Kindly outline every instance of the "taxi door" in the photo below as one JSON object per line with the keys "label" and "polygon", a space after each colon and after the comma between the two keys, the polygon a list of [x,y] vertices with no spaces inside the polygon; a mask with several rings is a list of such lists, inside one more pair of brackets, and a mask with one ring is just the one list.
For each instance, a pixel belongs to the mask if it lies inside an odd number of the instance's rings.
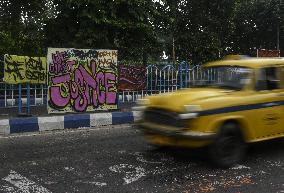
{"label": "taxi door", "polygon": [[280,134],[284,134],[284,66],[280,66],[278,71],[278,75],[280,80],[280,89],[279,93],[277,93],[279,98],[281,101],[281,110],[282,114],[281,119],[281,126],[279,128],[279,132]]}
{"label": "taxi door", "polygon": [[255,97],[257,105],[257,109],[255,115],[256,117],[258,128],[256,132],[258,138],[269,138],[279,134],[279,132],[283,126],[283,117],[284,113],[282,104],[284,99],[283,90],[281,87],[280,75],[279,70],[280,72],[280,67],[267,67],[258,70],[256,81],[256,93]]}

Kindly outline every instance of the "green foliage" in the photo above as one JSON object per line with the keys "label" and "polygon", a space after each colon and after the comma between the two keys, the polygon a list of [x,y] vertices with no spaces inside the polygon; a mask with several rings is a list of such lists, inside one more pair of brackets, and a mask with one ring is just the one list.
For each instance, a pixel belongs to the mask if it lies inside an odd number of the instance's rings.
{"label": "green foliage", "polygon": [[134,60],[143,61],[143,59],[153,56],[150,52],[156,52],[157,49],[161,52],[157,43],[157,38],[153,26],[150,21],[159,17],[160,13],[155,10],[155,3],[143,0],[132,0],[127,1],[123,0],[111,1],[88,1],[67,0],[63,1],[57,1],[59,13],[47,26],[47,42],[53,46],[57,47],[63,45],[66,47],[95,48],[110,49],[119,49],[119,60]]}
{"label": "green foliage", "polygon": [[[5,53],[23,55],[46,55],[46,47],[66,47],[108,49],[117,49],[119,53],[119,61],[126,63],[148,63],[163,62],[161,55],[164,50],[169,57],[168,62],[172,62],[174,53],[177,61],[187,60],[196,63],[202,63],[231,53],[255,55],[256,48],[276,49],[278,27],[280,32],[280,38],[279,42],[283,42],[284,21],[284,5],[283,0],[249,0],[245,1],[235,0],[129,0],[104,1],[100,0],[32,0],[24,1],[2,0],[0,4],[0,59]],[[279,45],[283,53],[283,43]]]}
{"label": "green foliage", "polygon": [[43,0],[34,0],[27,3],[23,1],[17,1],[5,0],[0,2],[0,55],[2,56],[7,53],[11,54],[26,55],[41,55],[42,53],[44,34],[42,30],[42,26],[44,25],[43,20],[44,14],[43,14],[45,6],[44,7],[45,1]]}
{"label": "green foliage", "polygon": [[[249,1],[241,3],[236,9],[236,17],[234,18],[234,22],[236,26],[235,32],[233,36],[234,43],[237,43],[234,49],[237,52],[241,52],[251,54],[255,54],[257,48],[276,49],[277,45],[277,28],[283,26],[283,9],[280,8],[282,2],[283,7],[283,2],[279,0],[260,0],[258,1]],[[283,30],[282,32],[281,32],[283,37]]]}

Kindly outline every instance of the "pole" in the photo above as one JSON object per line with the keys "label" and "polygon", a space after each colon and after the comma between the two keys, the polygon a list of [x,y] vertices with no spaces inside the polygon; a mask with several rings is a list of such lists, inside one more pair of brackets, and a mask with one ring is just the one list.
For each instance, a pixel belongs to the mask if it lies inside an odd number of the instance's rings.
{"label": "pole", "polygon": [[173,45],[173,49],[172,47],[173,51],[172,49],[173,60],[173,64],[175,64],[175,59],[176,61],[175,56],[175,40],[173,36],[173,43],[172,41]]}
{"label": "pole", "polygon": [[280,32],[279,27],[279,23],[278,21],[277,32],[277,50],[280,50]]}
{"label": "pole", "polygon": [[182,74],[183,68],[183,63],[181,62],[179,67],[180,69],[179,68],[180,72],[180,88],[183,88],[183,78]]}
{"label": "pole", "polygon": [[[277,8],[278,15],[277,28],[277,50],[280,50],[280,8],[279,7],[281,3],[281,0],[279,0]],[[279,56],[280,58],[280,53]]]}
{"label": "pole", "polygon": [[30,83],[27,83],[27,113],[26,111],[27,115],[30,115]]}
{"label": "pole", "polygon": [[7,107],[7,85],[5,82],[4,86],[5,84],[4,90],[5,88],[4,93],[4,99],[5,107]]}
{"label": "pole", "polygon": [[189,87],[188,86],[188,78],[189,76],[188,75],[189,69],[187,61],[185,64],[185,88]]}
{"label": "pole", "polygon": [[22,107],[22,103],[21,96],[22,98],[21,94],[22,96],[21,90],[22,92],[22,86],[20,83],[18,86],[18,114],[21,114]]}

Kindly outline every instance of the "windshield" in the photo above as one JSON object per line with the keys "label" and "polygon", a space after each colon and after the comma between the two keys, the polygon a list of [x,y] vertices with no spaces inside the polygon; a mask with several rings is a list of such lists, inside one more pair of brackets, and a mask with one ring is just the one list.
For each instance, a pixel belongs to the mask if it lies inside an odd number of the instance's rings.
{"label": "windshield", "polygon": [[223,67],[211,67],[203,68],[199,77],[199,78],[191,82],[191,87],[214,87],[227,89],[240,90],[247,84],[250,82],[250,74],[252,73],[252,69],[243,67],[242,67],[221,66]]}

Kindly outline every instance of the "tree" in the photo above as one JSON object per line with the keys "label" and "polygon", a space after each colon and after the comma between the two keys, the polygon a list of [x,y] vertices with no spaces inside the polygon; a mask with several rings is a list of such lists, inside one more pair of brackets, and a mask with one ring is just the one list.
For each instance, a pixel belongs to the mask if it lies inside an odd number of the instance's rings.
{"label": "tree", "polygon": [[257,48],[277,49],[277,32],[279,31],[280,48],[283,54],[284,8],[283,0],[210,0],[117,0],[113,1],[89,0],[34,0],[24,1],[2,0],[0,4],[0,57],[6,53],[22,55],[46,55],[46,47],[69,47],[102,49],[117,49],[119,53],[119,61],[126,63],[152,63],[160,60],[161,53],[165,50],[171,61],[191,60],[196,64],[215,59],[230,53],[238,53],[254,55]]}
{"label": "tree", "polygon": [[57,5],[57,16],[48,21],[46,28],[47,42],[52,46],[58,46],[86,48],[118,49],[120,60],[130,60],[143,61],[147,63],[148,58],[154,56],[155,48],[158,48],[156,35],[154,31],[154,26],[153,22],[158,17],[160,13],[156,11],[154,2],[145,0],[130,0],[102,1],[96,0],[92,1],[82,0],[65,0],[63,1],[55,0],[55,4]]}
{"label": "tree", "polygon": [[[169,5],[165,12],[167,14],[171,21],[168,27],[168,33],[171,33],[175,41],[176,55],[180,60],[192,60],[194,64],[218,58],[220,52],[222,53],[225,47],[227,47],[230,42],[230,33],[233,27],[232,19],[233,10],[235,6],[235,1],[231,0],[211,1],[202,0],[180,1],[166,0],[165,4]],[[168,47],[167,52],[171,54],[173,40],[168,40]]]}
{"label": "tree", "polygon": [[1,28],[0,33],[0,54],[1,56],[6,53],[22,55],[41,55],[42,53],[44,35],[42,30],[44,23],[43,24],[46,10],[46,0],[30,0],[29,2],[19,1],[6,0],[0,2],[0,24]]}
{"label": "tree", "polygon": [[236,10],[236,16],[234,20],[236,26],[236,30],[234,34],[234,43],[235,45],[233,49],[236,52],[246,53],[252,55],[256,55],[256,49],[260,48],[271,49],[277,49],[277,33],[278,27],[283,26],[283,9],[279,8],[282,6],[283,8],[283,2],[278,0],[261,0],[257,1],[249,0],[251,1],[246,1],[239,5]]}

